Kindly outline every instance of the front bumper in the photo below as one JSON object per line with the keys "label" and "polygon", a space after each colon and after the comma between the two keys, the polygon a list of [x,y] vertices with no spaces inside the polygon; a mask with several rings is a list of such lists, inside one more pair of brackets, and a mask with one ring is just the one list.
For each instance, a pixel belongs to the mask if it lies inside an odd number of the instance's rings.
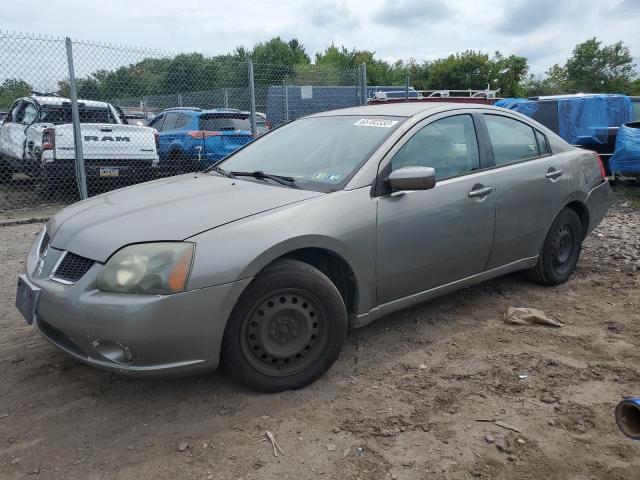
{"label": "front bumper", "polygon": [[34,322],[35,327],[51,343],[83,363],[104,369],[136,376],[183,375],[213,370],[218,366],[220,347],[227,320],[240,294],[251,279],[170,295],[141,295],[108,293],[95,289],[95,282],[103,265],[97,263],[74,285],[64,285],[49,278],[46,273],[49,264],[55,263],[59,251],[49,248],[42,269],[36,265],[37,247],[36,241],[27,261],[27,279],[41,289]]}

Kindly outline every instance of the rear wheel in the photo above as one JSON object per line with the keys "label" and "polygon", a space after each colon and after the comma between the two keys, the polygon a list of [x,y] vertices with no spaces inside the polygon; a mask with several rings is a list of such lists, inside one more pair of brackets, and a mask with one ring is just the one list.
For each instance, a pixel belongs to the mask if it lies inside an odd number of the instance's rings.
{"label": "rear wheel", "polygon": [[271,392],[300,388],[314,381],[325,373],[337,358],[345,338],[347,329],[347,314],[341,295],[328,277],[312,266],[296,260],[285,259],[278,261],[257,276],[240,298],[229,320],[224,336],[221,355],[223,368],[233,377],[251,388]]}
{"label": "rear wheel", "polygon": [[547,235],[537,265],[528,271],[529,275],[534,281],[547,285],[558,285],[568,280],[574,271],[580,256],[583,233],[582,222],[575,211],[565,208],[559,214],[554,221]]}

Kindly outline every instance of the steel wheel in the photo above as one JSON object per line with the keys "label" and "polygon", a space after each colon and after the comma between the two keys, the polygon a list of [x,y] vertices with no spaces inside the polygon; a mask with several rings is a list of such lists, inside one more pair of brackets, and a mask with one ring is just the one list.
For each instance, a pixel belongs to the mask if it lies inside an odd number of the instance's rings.
{"label": "steel wheel", "polygon": [[246,360],[258,371],[268,376],[281,377],[293,375],[304,370],[314,363],[324,348],[327,339],[326,316],[318,300],[307,292],[295,289],[283,289],[264,296],[243,320],[241,347]]}
{"label": "steel wheel", "polygon": [[565,223],[558,228],[555,233],[552,242],[552,265],[555,272],[559,275],[565,275],[570,268],[572,268],[572,260],[574,245],[574,236],[569,224]]}
{"label": "steel wheel", "polygon": [[558,215],[550,227],[541,250],[537,264],[528,271],[530,278],[539,283],[547,285],[558,285],[568,280],[575,268],[580,256],[583,233],[583,226],[580,218],[576,212],[568,208],[564,208]]}

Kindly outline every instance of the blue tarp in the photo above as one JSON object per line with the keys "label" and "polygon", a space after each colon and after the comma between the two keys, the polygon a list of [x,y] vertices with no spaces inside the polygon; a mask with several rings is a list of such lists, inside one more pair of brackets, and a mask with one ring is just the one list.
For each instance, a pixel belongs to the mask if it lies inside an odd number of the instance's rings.
{"label": "blue tarp", "polygon": [[559,135],[567,142],[574,145],[585,145],[604,144],[607,142],[609,122],[607,102],[604,96],[591,96],[587,97],[578,97],[562,99],[558,99],[558,117]]}
{"label": "blue tarp", "polygon": [[494,106],[508,109],[513,110],[528,116],[531,117],[538,111],[539,105],[537,101],[529,100],[521,98],[508,98],[497,101]]}
{"label": "blue tarp", "polygon": [[609,162],[610,170],[615,174],[623,174],[627,173],[640,174],[640,122],[633,122],[621,126],[618,131],[614,153]]}
{"label": "blue tarp", "polygon": [[598,95],[570,96],[539,100],[531,100],[516,98],[509,98],[496,102],[495,106],[511,109],[532,117],[537,118],[535,115],[541,102],[557,101],[558,134],[570,144],[587,146],[607,143],[609,127],[618,127],[624,123],[631,121],[633,117],[633,108],[631,100],[627,96],[602,94]]}

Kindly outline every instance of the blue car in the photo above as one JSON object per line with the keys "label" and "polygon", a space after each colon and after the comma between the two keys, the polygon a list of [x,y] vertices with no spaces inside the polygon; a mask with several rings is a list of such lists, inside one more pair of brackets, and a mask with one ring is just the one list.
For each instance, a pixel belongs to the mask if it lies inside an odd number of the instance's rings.
{"label": "blue car", "polygon": [[209,167],[246,144],[252,141],[250,117],[248,113],[233,109],[210,109],[188,108],[174,108],[163,111],[150,121],[148,125],[159,132],[159,146],[160,168],[175,172],[185,172],[198,170]]}

